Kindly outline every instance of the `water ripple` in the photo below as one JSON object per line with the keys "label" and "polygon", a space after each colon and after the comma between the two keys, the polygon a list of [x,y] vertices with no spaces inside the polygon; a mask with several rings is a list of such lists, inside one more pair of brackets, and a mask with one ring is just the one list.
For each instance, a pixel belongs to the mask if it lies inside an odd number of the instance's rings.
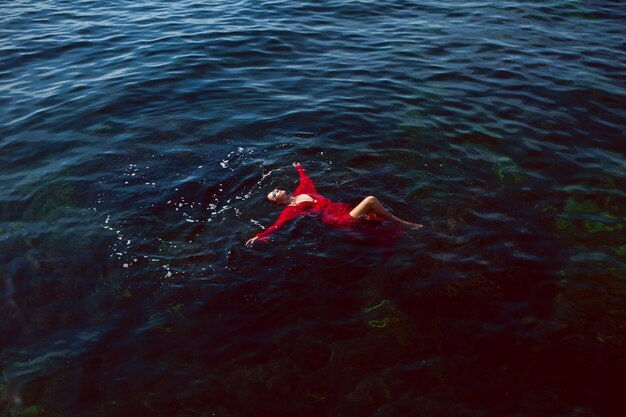
{"label": "water ripple", "polygon": [[[544,414],[617,415],[621,399],[609,382],[623,373],[623,295],[626,168],[622,144],[626,123],[624,7],[609,1],[465,2],[395,0],[251,1],[49,1],[15,2],[0,15],[0,284],[3,298],[0,346],[4,375],[0,383],[0,406],[12,415],[121,415],[168,409],[173,414],[255,415],[314,410],[320,415],[511,414],[523,407]],[[270,244],[250,250],[241,243],[276,219],[277,212],[262,202],[267,189],[296,185],[290,162],[303,162],[321,191],[335,200],[354,204],[373,193],[397,215],[423,223],[425,228],[390,242],[326,229],[311,218],[302,218],[280,232]]]}

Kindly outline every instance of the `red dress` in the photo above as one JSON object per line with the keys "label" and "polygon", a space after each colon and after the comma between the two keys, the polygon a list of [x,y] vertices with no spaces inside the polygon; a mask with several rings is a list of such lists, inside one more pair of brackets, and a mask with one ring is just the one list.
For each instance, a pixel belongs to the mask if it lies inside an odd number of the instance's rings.
{"label": "red dress", "polygon": [[[307,214],[321,214],[321,218],[322,222],[334,228],[345,229],[350,228],[360,220],[351,217],[349,213],[354,208],[348,204],[339,202],[333,202],[322,195],[318,194],[312,181],[308,176],[302,166],[298,165],[296,168],[300,177],[300,181],[299,185],[294,192],[292,196],[297,196],[301,194],[306,194],[315,200],[311,202],[303,202],[293,206],[288,206],[284,208],[279,217],[274,224],[262,232],[256,235],[260,241],[264,241],[268,239],[270,235],[287,222],[297,217]],[[373,214],[368,216],[368,220],[377,220]]]}

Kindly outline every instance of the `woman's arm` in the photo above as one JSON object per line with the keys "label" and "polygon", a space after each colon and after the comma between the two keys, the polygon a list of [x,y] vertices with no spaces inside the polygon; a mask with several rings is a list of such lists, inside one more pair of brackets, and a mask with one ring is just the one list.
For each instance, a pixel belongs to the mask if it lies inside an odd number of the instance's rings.
{"label": "woman's arm", "polygon": [[262,242],[268,240],[271,234],[273,233],[281,227],[286,223],[294,218],[299,216],[301,213],[296,207],[292,206],[287,206],[281,213],[279,217],[274,224],[262,232],[257,234],[256,236],[250,239],[246,242],[246,246],[250,247],[258,240]]}
{"label": "woman's arm", "polygon": [[292,164],[296,169],[299,175],[300,181],[299,185],[294,192],[294,195],[304,194],[317,193],[316,189],[312,181],[306,173],[305,168],[299,163],[295,162]]}

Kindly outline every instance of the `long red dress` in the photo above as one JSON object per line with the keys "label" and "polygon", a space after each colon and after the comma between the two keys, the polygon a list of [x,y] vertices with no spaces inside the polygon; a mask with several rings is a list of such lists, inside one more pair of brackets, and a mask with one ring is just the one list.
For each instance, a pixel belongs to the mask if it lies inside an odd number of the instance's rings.
{"label": "long red dress", "polygon": [[[315,200],[311,202],[303,202],[293,206],[288,206],[284,208],[279,217],[274,224],[262,232],[256,235],[259,241],[264,241],[268,239],[270,235],[287,222],[297,217],[307,214],[321,214],[321,218],[322,222],[332,227],[340,229],[348,229],[360,221],[348,215],[353,208],[349,204],[338,202],[334,202],[318,193],[312,181],[308,176],[302,166],[298,165],[296,168],[300,178],[300,183],[292,195],[297,196],[301,194],[306,194]],[[381,220],[373,214],[368,216],[368,220]]]}

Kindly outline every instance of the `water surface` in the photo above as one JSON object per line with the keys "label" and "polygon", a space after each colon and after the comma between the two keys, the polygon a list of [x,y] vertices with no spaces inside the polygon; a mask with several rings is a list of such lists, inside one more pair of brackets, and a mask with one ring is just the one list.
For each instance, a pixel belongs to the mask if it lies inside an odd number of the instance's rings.
{"label": "water surface", "polygon": [[[610,1],[485,2],[388,0],[372,1],[165,1],[121,2],[49,0],[0,6],[0,73],[0,408],[6,416],[231,416],[276,415],[359,416],[621,416],[620,380],[624,372],[626,209],[624,148],[626,81],[625,7]],[[303,162],[321,194],[353,205],[366,195],[377,195],[396,215],[425,224],[423,231],[406,233],[391,246],[375,244],[359,235],[329,229],[314,218],[297,219],[266,244],[247,249],[242,243],[274,221],[279,212],[262,200],[273,187],[296,187],[292,161]]]}

